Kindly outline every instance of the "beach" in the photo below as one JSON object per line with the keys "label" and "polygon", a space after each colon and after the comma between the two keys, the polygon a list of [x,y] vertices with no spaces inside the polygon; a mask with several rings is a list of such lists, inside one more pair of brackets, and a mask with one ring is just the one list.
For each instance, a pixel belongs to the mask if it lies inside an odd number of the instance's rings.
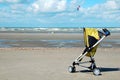
{"label": "beach", "polygon": [[120,60],[120,56],[119,51],[120,53],[120,48],[99,48],[96,55],[95,56],[96,63],[97,65],[101,70],[102,75],[98,76],[94,76],[93,73],[88,71],[88,69],[77,66],[77,72],[75,73],[69,73],[68,70],[68,66],[70,66],[74,60],[83,50],[83,48],[34,48],[36,49],[30,48],[23,48],[25,49],[19,48],[3,48],[5,49],[0,49],[0,80],[62,80],[60,79],[67,80],[77,80],[81,79],[88,80],[102,80],[100,79],[107,80],[119,80],[120,78],[119,76],[120,72],[120,66],[119,62]]}
{"label": "beach", "polygon": [[[63,0],[0,0],[0,80],[120,80],[120,0]],[[101,73],[99,75],[99,69]]]}
{"label": "beach", "polygon": [[[68,66],[70,66],[75,59],[83,52],[84,48],[83,38],[83,34],[75,33],[71,34],[65,33],[56,33],[58,34],[52,33],[51,34],[45,33],[0,33],[1,46],[0,51],[0,80],[62,80],[81,80],[79,79],[86,80],[102,80],[100,79],[107,80],[119,80],[120,78],[119,76],[120,72],[120,63],[119,65],[120,57],[120,53],[119,55],[120,49],[120,37],[119,33],[114,33],[110,36],[105,39],[104,40],[100,45],[97,50],[95,57],[96,65],[100,68],[101,72],[102,75],[98,76],[94,76],[93,73],[88,70],[88,69],[77,66],[77,72],[75,73],[69,73],[68,70]],[[52,46],[50,45],[61,44],[63,40],[67,41],[71,40],[76,42],[66,43],[70,46],[65,46],[66,44],[65,42],[61,47],[61,45],[57,46]],[[44,40],[58,40],[58,42],[54,43],[48,42]],[[85,58],[86,60],[88,59],[89,61],[89,58]],[[60,44],[59,42],[60,39]]]}

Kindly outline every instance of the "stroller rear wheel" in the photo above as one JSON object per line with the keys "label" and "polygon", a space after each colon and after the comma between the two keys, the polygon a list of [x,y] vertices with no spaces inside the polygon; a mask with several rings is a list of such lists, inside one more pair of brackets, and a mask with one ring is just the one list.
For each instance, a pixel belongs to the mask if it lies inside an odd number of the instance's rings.
{"label": "stroller rear wheel", "polygon": [[71,74],[72,73],[76,71],[76,67],[70,66],[69,65],[68,70]]}

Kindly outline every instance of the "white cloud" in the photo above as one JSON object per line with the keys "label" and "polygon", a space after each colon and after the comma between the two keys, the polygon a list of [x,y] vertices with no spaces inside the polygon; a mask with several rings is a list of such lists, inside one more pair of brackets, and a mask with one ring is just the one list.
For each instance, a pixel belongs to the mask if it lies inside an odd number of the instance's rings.
{"label": "white cloud", "polygon": [[[110,22],[114,20],[115,21],[119,21],[120,19],[120,0],[108,0],[104,3],[93,5],[92,7],[84,8],[81,6],[80,10],[78,11],[77,12],[76,8],[78,5],[78,0],[69,0],[71,1],[65,0],[38,0],[32,4],[28,9],[30,11],[32,11],[38,13],[45,12],[50,14],[52,14],[48,12],[57,12],[59,13],[52,15],[54,16],[49,16],[49,20],[48,18],[46,18],[46,21],[50,22],[50,20],[53,21],[55,20],[55,22],[67,22],[71,21],[80,22],[99,22],[97,23],[102,22]],[[81,4],[85,2],[83,1],[85,0],[81,1]],[[48,17],[48,14],[44,14],[47,16],[45,17]],[[38,14],[36,15],[40,15],[42,14]],[[41,19],[43,19],[42,17]]]}
{"label": "white cloud", "polygon": [[[91,23],[108,22],[112,22],[114,21],[119,22],[120,20],[120,0],[108,0],[104,3],[94,5],[91,7],[85,8],[81,6],[78,12],[76,9],[79,4],[78,5],[78,1],[80,1],[80,0],[36,0],[32,3],[28,4],[17,4],[25,0],[0,0],[0,3],[15,3],[13,4],[8,5],[10,6],[5,6],[0,8],[0,16],[2,16],[4,21],[6,18],[6,22],[8,18],[12,20],[12,19],[17,21],[17,20],[22,22],[25,18],[27,22],[28,21],[38,21],[40,23],[87,23],[87,22],[91,24]],[[85,0],[81,0],[81,3],[82,5],[83,1]]]}
{"label": "white cloud", "polygon": [[116,3],[116,1],[109,0],[111,1],[107,1],[106,3],[101,4],[97,4],[92,7],[88,8],[89,12],[90,10],[93,11],[97,11],[95,12],[100,11],[108,11],[115,10],[120,8],[118,5],[120,4]]}
{"label": "white cloud", "polygon": [[16,3],[24,3],[28,1],[29,0],[0,0],[0,3],[11,3],[9,4]]}
{"label": "white cloud", "polygon": [[21,0],[0,0],[1,3],[16,3],[20,1]]}
{"label": "white cloud", "polygon": [[105,3],[101,4],[97,4],[93,6],[88,8],[84,8],[80,9],[80,12],[84,14],[85,17],[89,17],[98,19],[102,19],[108,21],[114,20],[118,21],[119,18],[120,20],[120,13],[119,15],[120,11],[120,0],[107,0]]}
{"label": "white cloud", "polygon": [[103,5],[104,8],[108,10],[111,10],[118,9],[120,4],[118,3],[114,0],[109,0],[111,1],[108,1],[104,4]]}
{"label": "white cloud", "polygon": [[67,0],[38,0],[32,4],[28,9],[33,11],[36,12],[56,12],[65,11],[66,10]]}

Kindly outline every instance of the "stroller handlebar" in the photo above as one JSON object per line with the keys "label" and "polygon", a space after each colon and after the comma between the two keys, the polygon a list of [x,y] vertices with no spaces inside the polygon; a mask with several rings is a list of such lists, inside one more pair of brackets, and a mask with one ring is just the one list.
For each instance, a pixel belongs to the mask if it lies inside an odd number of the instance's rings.
{"label": "stroller handlebar", "polygon": [[104,33],[104,34],[106,37],[110,35],[110,31],[105,28],[103,29],[102,29]]}

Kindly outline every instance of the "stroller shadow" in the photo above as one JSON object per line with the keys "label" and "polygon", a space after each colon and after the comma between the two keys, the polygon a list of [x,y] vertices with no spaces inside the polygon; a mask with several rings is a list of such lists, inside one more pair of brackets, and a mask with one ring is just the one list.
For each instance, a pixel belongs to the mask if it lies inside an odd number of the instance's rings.
{"label": "stroller shadow", "polygon": [[102,72],[107,72],[116,71],[120,71],[120,68],[105,68],[101,67],[100,70]]}
{"label": "stroller shadow", "polygon": [[[101,72],[107,72],[116,71],[120,71],[120,68],[107,68],[101,67],[99,68]],[[79,72],[93,72],[90,70],[82,70]]]}

